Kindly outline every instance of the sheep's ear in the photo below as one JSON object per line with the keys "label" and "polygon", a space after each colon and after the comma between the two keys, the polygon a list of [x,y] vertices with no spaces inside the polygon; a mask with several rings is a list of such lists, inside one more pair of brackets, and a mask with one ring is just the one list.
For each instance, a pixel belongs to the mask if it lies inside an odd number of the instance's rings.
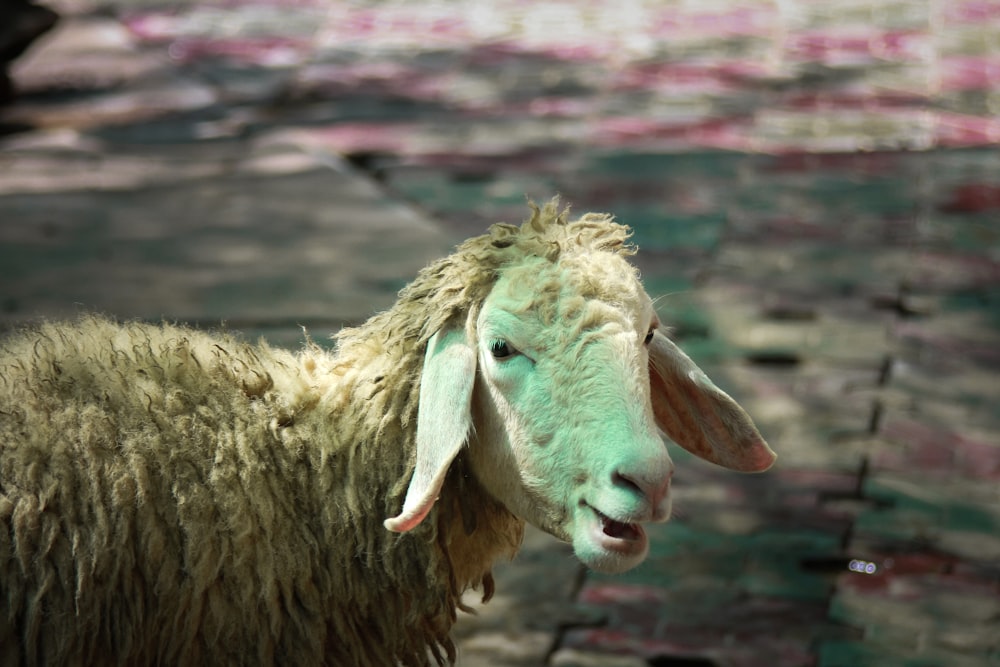
{"label": "sheep's ear", "polygon": [[464,332],[459,329],[445,329],[434,334],[428,342],[424,360],[419,397],[416,442],[416,463],[401,513],[384,521],[384,527],[393,532],[406,532],[418,526],[430,511],[438,496],[450,465],[469,436],[471,421],[470,407],[476,368],[476,351],[468,343]]}
{"label": "sheep's ear", "polygon": [[763,471],[770,467],[776,459],[776,455],[765,442],[747,414],[733,399],[713,384],[701,369],[681,350],[660,331],[656,331],[649,345],[650,386],[653,411],[656,423],[673,441],[699,457],[730,469],[747,472]]}

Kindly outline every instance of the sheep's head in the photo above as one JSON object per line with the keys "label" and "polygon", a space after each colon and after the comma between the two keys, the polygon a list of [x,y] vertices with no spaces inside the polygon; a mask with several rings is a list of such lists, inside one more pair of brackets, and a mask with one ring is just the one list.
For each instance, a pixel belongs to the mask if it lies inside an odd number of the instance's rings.
{"label": "sheep's head", "polygon": [[699,456],[733,469],[751,471],[767,469],[775,458],[741,408],[717,387],[663,334],[652,303],[625,257],[627,230],[604,216],[588,216],[567,224],[552,204],[537,214],[516,233],[510,228],[491,244],[500,249],[516,246],[520,254],[496,267],[490,289],[482,302],[462,313],[465,319],[440,328],[427,344],[418,415],[417,464],[401,516],[385,521],[387,529],[405,531],[417,525],[431,509],[451,461],[467,442],[470,467],[484,488],[507,506],[512,513],[571,543],[582,562],[599,571],[622,572],[642,562],[649,548],[643,523],[667,521],[670,514],[669,484],[674,468],[659,431]]}

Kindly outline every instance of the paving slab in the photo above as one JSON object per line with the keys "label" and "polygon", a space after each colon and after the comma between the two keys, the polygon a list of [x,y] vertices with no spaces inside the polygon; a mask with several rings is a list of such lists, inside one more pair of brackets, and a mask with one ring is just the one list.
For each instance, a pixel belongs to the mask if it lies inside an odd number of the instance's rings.
{"label": "paving slab", "polygon": [[391,304],[395,294],[425,263],[450,251],[450,240],[433,222],[385,198],[376,186],[334,156],[317,156],[291,138],[265,134],[252,141],[188,147],[181,144],[134,146],[111,145],[91,138],[70,146],[14,145],[1,156],[0,203],[6,223],[0,228],[2,304],[0,323],[8,327],[39,316],[68,318],[85,311],[105,312],[122,318],[167,319],[256,331],[283,329],[282,339],[302,341],[302,326],[318,340]]}
{"label": "paving slab", "polygon": [[522,667],[544,665],[555,648],[555,641],[561,628],[590,620],[575,604],[575,597],[585,574],[583,566],[574,560],[571,546],[556,541],[539,530],[528,526],[523,545],[514,562],[500,564],[495,568],[496,594],[486,605],[482,604],[478,592],[468,592],[462,600],[474,610],[474,614],[460,616],[453,632],[458,644],[460,665],[485,667],[495,665]]}

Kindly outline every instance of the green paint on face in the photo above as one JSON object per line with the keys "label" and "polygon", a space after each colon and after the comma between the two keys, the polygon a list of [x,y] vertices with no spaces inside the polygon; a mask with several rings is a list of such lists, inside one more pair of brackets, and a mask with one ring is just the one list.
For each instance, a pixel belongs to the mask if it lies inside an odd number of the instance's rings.
{"label": "green paint on face", "polygon": [[[621,572],[643,560],[648,543],[639,524],[668,517],[667,497],[660,492],[672,471],[672,463],[652,419],[645,339],[655,318],[650,300],[639,284],[635,270],[622,258],[610,253],[576,253],[568,245],[555,263],[541,257],[507,268],[494,286],[476,322],[480,369],[477,411],[496,421],[477,430],[482,434],[504,432],[505,447],[473,446],[469,460],[486,489],[519,515],[541,528],[572,543],[577,556],[592,569]],[[490,454],[499,448],[506,454]]]}

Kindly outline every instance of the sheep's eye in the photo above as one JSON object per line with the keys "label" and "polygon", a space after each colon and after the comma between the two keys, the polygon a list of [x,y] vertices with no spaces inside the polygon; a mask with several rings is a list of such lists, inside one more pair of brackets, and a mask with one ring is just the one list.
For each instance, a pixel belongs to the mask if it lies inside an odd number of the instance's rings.
{"label": "sheep's eye", "polygon": [[651,328],[648,332],[644,339],[644,345],[648,346],[651,342],[653,338],[654,334],[655,328]]}
{"label": "sheep's eye", "polygon": [[512,357],[517,354],[517,351],[504,340],[500,339],[495,339],[490,342],[489,346],[490,352],[495,359],[500,360],[504,360]]}

